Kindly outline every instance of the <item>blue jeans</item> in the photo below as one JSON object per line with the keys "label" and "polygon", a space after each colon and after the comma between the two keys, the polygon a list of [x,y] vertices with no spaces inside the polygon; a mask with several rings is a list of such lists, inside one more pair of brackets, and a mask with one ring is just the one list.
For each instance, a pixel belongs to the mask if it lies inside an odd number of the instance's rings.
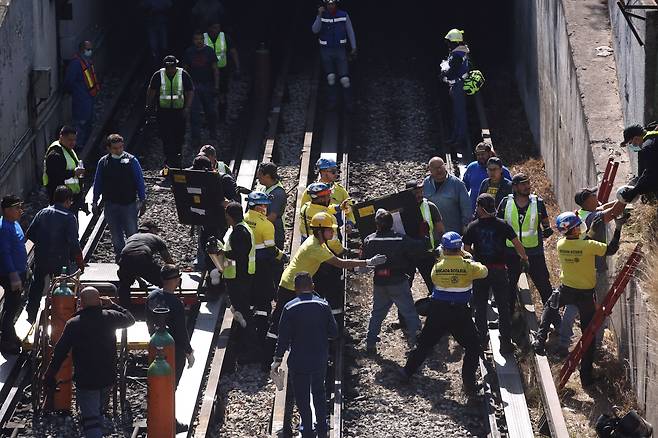
{"label": "blue jeans", "polygon": [[[329,84],[328,97],[328,102],[331,106],[336,104],[338,92],[337,88],[340,83],[340,79],[349,76],[347,54],[345,47],[321,47],[320,52],[321,61],[326,75],[332,74],[336,75],[334,79],[334,84]],[[346,102],[350,97],[348,93],[349,88],[344,88],[344,95]]]}
{"label": "blue jeans", "polygon": [[451,136],[451,140],[455,143],[468,147],[467,126],[466,96],[463,87],[462,81],[458,81],[457,83],[451,86],[449,92],[452,102],[452,113],[453,119]]}
{"label": "blue jeans", "polygon": [[117,258],[125,245],[125,239],[131,236],[137,232],[138,212],[136,202],[124,205],[108,202],[105,203],[104,214],[111,234],[114,251]]}
{"label": "blue jeans", "polygon": [[217,134],[217,104],[215,99],[216,95],[215,91],[210,84],[196,84],[191,110],[191,136],[192,142],[195,147],[200,145],[201,129],[201,115],[202,111],[205,113],[206,123],[208,127],[209,134],[212,139],[216,138]]}
{"label": "blue jeans", "polygon": [[[569,348],[573,334],[573,326],[578,315],[578,309],[576,305],[570,304],[565,306],[564,312],[562,316],[562,321],[560,327],[560,342],[559,344],[561,348]],[[597,332],[595,339],[595,347],[599,348],[602,342],[605,326],[605,322]]]}
{"label": "blue jeans", "polygon": [[102,401],[104,397],[104,393],[110,391],[111,387],[99,389],[90,389],[76,388],[76,402],[81,414],[81,424],[86,438],[103,438],[103,426]]}
{"label": "blue jeans", "polygon": [[316,415],[318,432],[322,433],[326,433],[327,429],[327,406],[325,392],[325,388],[326,366],[313,372],[305,373],[300,373],[290,370],[290,375],[292,380],[295,399],[301,419],[301,426],[302,438],[315,437],[313,426],[310,395],[313,394],[313,403]]}
{"label": "blue jeans", "polygon": [[407,335],[410,341],[415,343],[417,333],[421,325],[418,315],[415,308],[408,281],[404,280],[402,282],[390,285],[374,285],[373,298],[373,307],[368,327],[367,342],[368,345],[375,345],[378,339],[382,323],[394,303],[397,307],[399,312],[402,316],[407,326]]}

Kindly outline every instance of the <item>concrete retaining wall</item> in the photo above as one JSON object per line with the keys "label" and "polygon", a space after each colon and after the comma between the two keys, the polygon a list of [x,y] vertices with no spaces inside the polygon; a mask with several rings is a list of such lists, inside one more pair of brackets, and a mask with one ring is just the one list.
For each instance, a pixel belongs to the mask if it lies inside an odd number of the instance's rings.
{"label": "concrete retaining wall", "polygon": [[[653,12],[648,14],[646,23],[634,20],[646,45],[641,49],[613,0],[609,0],[609,5],[595,0],[515,0],[515,15],[517,28],[515,38],[516,77],[531,129],[546,164],[546,170],[554,185],[557,198],[563,209],[574,209],[573,194],[578,188],[597,184],[608,157],[612,156],[621,162],[615,186],[623,184],[634,165],[625,149],[620,148],[621,132],[625,124],[656,119],[656,42],[658,22]],[[630,378],[640,406],[652,423],[658,424],[658,346],[655,341],[658,329],[650,327],[649,322],[656,319],[637,283],[632,283],[616,306],[611,325],[617,337],[622,359],[628,363]],[[615,56],[597,56],[596,48],[602,46],[613,47]],[[644,0],[637,3],[654,4],[653,0]]]}

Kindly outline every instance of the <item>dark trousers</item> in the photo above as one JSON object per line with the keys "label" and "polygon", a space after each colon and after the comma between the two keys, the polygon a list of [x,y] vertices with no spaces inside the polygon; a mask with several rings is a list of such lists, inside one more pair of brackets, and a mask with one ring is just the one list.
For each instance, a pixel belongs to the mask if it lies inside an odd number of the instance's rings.
{"label": "dark trousers", "polygon": [[251,297],[253,285],[253,275],[248,275],[244,277],[237,276],[235,279],[226,279],[226,286],[231,302],[231,304],[235,310],[240,312],[246,320],[249,320],[251,315],[250,308]]}
{"label": "dark trousers", "polygon": [[509,340],[511,337],[511,323],[509,299],[510,299],[510,289],[506,269],[488,267],[488,277],[473,282],[473,299],[475,320],[480,339],[486,339],[488,334],[487,313],[489,293],[490,288],[493,292],[499,314],[499,327],[501,338]]}
{"label": "dark trousers", "polygon": [[271,303],[274,298],[276,289],[273,279],[273,274],[276,261],[272,259],[257,259],[256,266],[256,272],[254,276],[254,286],[251,298],[251,304],[254,309],[254,324],[257,338],[259,343],[263,343],[267,334],[269,319],[272,309]]}
{"label": "dark trousers", "polygon": [[120,283],[118,290],[120,305],[126,308],[130,307],[130,289],[135,280],[139,277],[153,284],[161,287],[162,283],[160,275],[160,271],[161,267],[157,264],[151,255],[145,254],[122,254],[119,263],[118,275]]}
{"label": "dark trousers", "polygon": [[[8,275],[0,275],[0,286],[5,290],[4,298],[4,302],[0,316],[1,320],[1,338],[2,342],[14,342],[17,338],[14,325],[16,315],[20,307],[21,301],[21,291],[12,291],[10,281]],[[25,273],[21,273],[21,280],[25,285]]]}
{"label": "dark trousers", "polygon": [[451,142],[465,146],[469,144],[469,141],[467,133],[468,127],[466,101],[466,95],[463,89],[463,81],[457,81],[455,85],[450,86],[449,93],[452,103],[452,130],[450,138]]}
{"label": "dark trousers", "polygon": [[164,109],[160,108],[157,114],[158,132],[163,145],[163,150],[165,157],[165,165],[174,168],[181,168],[182,146],[184,142],[185,131],[186,125],[184,113],[183,109]]}
{"label": "dark trousers", "polygon": [[[544,343],[547,339],[551,323],[558,326],[560,319],[560,308],[566,305],[571,304],[577,306],[580,317],[582,331],[584,332],[592,320],[595,313],[595,289],[577,289],[562,285],[551,296],[547,303],[544,306],[537,338],[540,342]],[[586,380],[591,378],[592,374],[592,367],[594,352],[594,341],[583,355],[580,365],[580,370],[581,380]]]}
{"label": "dark trousers", "polygon": [[41,302],[45,285],[45,278],[50,275],[52,277],[61,273],[61,267],[56,267],[49,263],[35,260],[32,281],[28,295],[28,301],[26,306],[26,310],[28,315],[28,320],[35,321]]}
{"label": "dark trousers", "polygon": [[432,300],[430,311],[425,324],[418,338],[418,343],[415,349],[411,351],[404,368],[408,375],[414,374],[444,335],[449,334],[463,347],[464,351],[462,370],[462,378],[465,385],[474,386],[476,381],[475,375],[478,364],[478,358],[481,352],[476,328],[473,322],[471,308],[465,304],[455,304]]}
{"label": "dark trousers", "polygon": [[195,91],[191,109],[191,135],[192,145],[196,147],[200,146],[201,130],[201,112],[205,113],[205,117],[210,137],[214,139],[217,137],[217,116],[216,92],[211,84],[196,84]]}
{"label": "dark trousers", "polygon": [[336,320],[340,333],[342,329],[344,297],[344,285],[342,277],[342,269],[323,263],[313,277],[315,287],[315,291],[318,295],[327,300]]}
{"label": "dark trousers", "polygon": [[[529,255],[529,269],[528,274],[535,286],[538,290],[543,304],[547,301],[553,292],[550,280],[550,276],[547,267],[543,251],[541,254],[533,255]],[[521,272],[520,259],[516,253],[511,254],[507,252],[506,259],[510,288],[512,295],[509,301],[510,304],[511,314],[514,314],[518,297],[518,282]]]}
{"label": "dark trousers", "polygon": [[290,369],[290,375],[292,380],[294,393],[296,402],[301,419],[301,433],[303,438],[316,436],[313,430],[313,425],[310,396],[313,395],[313,404],[315,411],[317,422],[317,431],[319,436],[324,436],[327,431],[327,407],[325,391],[325,385],[326,367],[324,367],[312,372],[296,372]]}
{"label": "dark trousers", "polygon": [[266,351],[264,360],[268,365],[272,358],[275,350],[278,337],[279,322],[284,308],[287,303],[296,297],[295,292],[280,286],[279,285],[276,295],[276,304],[270,318],[270,322],[268,331],[266,335]]}
{"label": "dark trousers", "polygon": [[186,356],[184,350],[181,348],[175,348],[175,370],[176,374],[175,389],[177,388],[186,364]]}
{"label": "dark trousers", "polygon": [[409,272],[409,283],[410,287],[412,286],[416,271],[417,270],[422,277],[426,285],[428,290],[428,294],[431,294],[433,289],[433,283],[431,277],[431,272],[433,267],[435,263],[435,257],[431,254],[428,253],[427,256],[422,258],[417,261]]}

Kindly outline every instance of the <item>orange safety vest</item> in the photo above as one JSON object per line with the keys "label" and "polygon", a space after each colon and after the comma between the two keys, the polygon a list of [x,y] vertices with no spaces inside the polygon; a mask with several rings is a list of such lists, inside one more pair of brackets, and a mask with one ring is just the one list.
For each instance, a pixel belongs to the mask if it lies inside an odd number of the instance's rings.
{"label": "orange safety vest", "polygon": [[93,97],[97,95],[100,90],[100,85],[97,80],[93,64],[87,64],[83,58],[76,54],[76,57],[80,63],[84,79],[90,94]]}

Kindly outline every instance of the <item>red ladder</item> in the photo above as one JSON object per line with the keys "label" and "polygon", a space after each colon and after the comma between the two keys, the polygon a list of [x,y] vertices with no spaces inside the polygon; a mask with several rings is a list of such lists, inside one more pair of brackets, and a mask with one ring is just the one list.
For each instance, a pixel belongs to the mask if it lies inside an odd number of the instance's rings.
{"label": "red ladder", "polygon": [[633,275],[642,257],[640,251],[643,243],[639,242],[628,258],[623,268],[616,278],[605,298],[602,304],[598,307],[592,320],[583,333],[572,352],[570,353],[560,371],[557,391],[563,389],[571,375],[580,362],[584,353],[590,346],[599,328],[603,323],[606,317],[610,315],[614,306],[623,292],[630,279]]}
{"label": "red ladder", "polygon": [[608,160],[601,183],[599,188],[597,197],[599,202],[604,203],[608,202],[609,198],[614,182],[617,171],[619,166],[619,162],[610,157]]}

